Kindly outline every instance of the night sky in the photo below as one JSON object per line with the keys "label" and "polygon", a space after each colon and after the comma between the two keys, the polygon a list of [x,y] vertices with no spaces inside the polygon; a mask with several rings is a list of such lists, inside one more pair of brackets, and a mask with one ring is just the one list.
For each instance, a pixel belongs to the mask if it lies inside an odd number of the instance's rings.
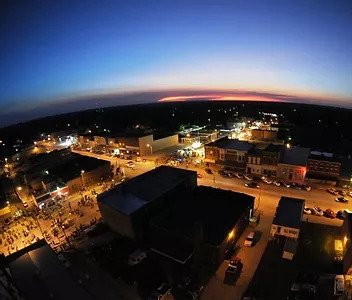
{"label": "night sky", "polygon": [[[347,107],[352,107],[352,0],[322,0],[300,1],[296,0],[190,1],[147,0],[141,1],[103,1],[8,0],[0,2],[0,114],[6,122],[19,121],[25,112],[28,117],[55,113],[60,106],[60,112],[102,106],[106,104],[99,95],[118,95],[114,104],[122,104],[159,101],[159,91],[163,91],[163,101],[176,100],[168,97],[180,95],[184,101],[189,95],[219,99],[235,100],[240,98],[317,103]],[[138,92],[138,99],[120,96]],[[80,100],[88,97],[93,100],[89,102]],[[150,96],[150,91],[155,91],[155,97]],[[145,90],[149,96],[140,96]]]}

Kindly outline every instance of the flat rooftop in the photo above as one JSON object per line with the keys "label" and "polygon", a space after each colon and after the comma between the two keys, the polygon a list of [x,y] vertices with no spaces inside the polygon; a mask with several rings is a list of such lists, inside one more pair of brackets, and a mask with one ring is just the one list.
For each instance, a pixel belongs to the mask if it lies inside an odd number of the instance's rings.
{"label": "flat rooftop", "polygon": [[304,199],[293,198],[287,197],[282,196],[276,209],[276,212],[274,217],[273,224],[287,227],[296,228],[300,228],[305,203]]}
{"label": "flat rooftop", "polygon": [[219,147],[217,148],[227,149],[231,149],[241,151],[248,151],[254,148],[255,147],[254,144],[244,141],[240,141],[236,139],[230,139],[226,137],[224,137],[206,145],[206,146]]}
{"label": "flat rooftop", "polygon": [[60,299],[64,300],[69,299],[92,299],[92,297],[80,286],[76,282],[66,270],[62,264],[58,259],[55,253],[45,241],[42,240],[13,254],[6,257],[6,264],[10,271],[12,277],[17,286],[23,293],[26,299],[35,299],[39,300],[56,299]]}
{"label": "flat rooftop", "polygon": [[81,171],[83,170],[87,172],[91,171],[105,164],[111,164],[107,161],[87,156],[80,155],[75,153],[71,153],[70,158],[57,165],[53,167],[48,169],[49,175],[51,175],[61,179],[64,182],[66,182],[77,177],[81,176]]}
{"label": "flat rooftop", "polygon": [[290,148],[285,148],[280,158],[280,163],[291,165],[302,166],[306,166],[308,161],[308,158],[310,154],[310,149],[301,147],[294,146]]}
{"label": "flat rooftop", "polygon": [[196,182],[196,172],[167,166],[160,166],[160,167],[133,178],[98,196],[98,201],[119,211],[125,214],[131,214],[141,208],[146,204],[157,199],[183,182],[188,181],[193,177]]}
{"label": "flat rooftop", "polygon": [[169,209],[160,216],[153,220],[157,225],[166,229],[187,237],[193,239],[195,227],[197,223],[202,224],[204,241],[213,245],[220,245],[223,241],[229,232],[241,216],[249,207],[253,208],[255,198],[249,195],[205,186],[200,186],[195,189],[186,193],[183,199],[177,199]]}
{"label": "flat rooftop", "polygon": [[283,147],[282,145],[269,144],[266,148],[263,149],[263,152],[265,152],[280,153],[282,151]]}

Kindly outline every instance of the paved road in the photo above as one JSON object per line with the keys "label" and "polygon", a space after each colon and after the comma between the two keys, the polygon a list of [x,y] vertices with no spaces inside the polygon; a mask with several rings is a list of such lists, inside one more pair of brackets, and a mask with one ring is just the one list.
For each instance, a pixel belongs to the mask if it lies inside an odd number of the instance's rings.
{"label": "paved road", "polygon": [[[270,228],[277,204],[281,196],[301,198],[306,200],[306,207],[319,206],[323,209],[330,208],[335,211],[346,208],[352,209],[351,204],[345,204],[334,202],[336,196],[332,196],[322,189],[314,188],[310,191],[297,190],[283,187],[278,187],[262,183],[260,189],[252,189],[244,186],[245,180],[234,178],[224,178],[217,174],[213,175],[206,174],[202,166],[198,167],[188,164],[183,164],[178,167],[195,170],[204,177],[198,179],[198,184],[216,187],[222,189],[235,191],[253,195],[256,199],[255,207],[263,212],[260,223],[255,229],[261,236],[257,244],[252,248],[241,247],[238,256],[244,261],[244,266],[243,273],[235,286],[223,285],[224,272],[228,263],[225,261],[205,288],[201,299],[240,299],[242,295],[245,291],[258,265],[268,241]],[[76,153],[110,161],[114,166],[119,165],[124,167],[126,177],[132,178],[155,168],[155,164],[153,160],[148,160],[145,162],[135,162],[135,169],[125,167],[127,160],[81,151],[74,150]],[[100,217],[95,205],[95,209],[85,208],[85,216],[81,218],[76,218],[76,225],[88,222],[94,217]],[[308,221],[334,225],[338,226],[343,223],[339,220],[333,220],[323,217],[309,216],[305,215]],[[79,193],[70,197],[69,200],[73,208],[77,208],[77,202],[80,197]],[[40,221],[41,225],[44,229],[50,228],[50,221]],[[251,228],[248,228],[239,240],[239,245],[243,245],[243,240]],[[64,209],[69,205],[64,203]],[[68,214],[67,207],[65,214]]]}
{"label": "paved road", "polygon": [[[324,209],[329,208],[336,211],[346,208],[352,209],[351,204],[345,204],[334,202],[335,196],[331,195],[323,189],[313,187],[311,191],[300,190],[283,187],[278,187],[262,183],[260,189],[252,189],[244,186],[246,180],[235,178],[226,178],[222,177],[216,173],[217,168],[213,168],[215,174],[210,175],[205,172],[202,166],[198,167],[193,165],[188,164],[187,168],[194,170],[201,174],[203,178],[198,178],[198,185],[204,185],[253,195],[256,199],[255,207],[263,212],[260,223],[255,230],[259,232],[261,237],[258,243],[252,248],[241,247],[238,256],[244,261],[244,266],[243,273],[235,286],[223,285],[224,273],[228,263],[227,261],[223,262],[213,278],[209,282],[205,288],[201,299],[240,299],[243,294],[246,290],[257,267],[268,242],[270,229],[273,218],[279,199],[283,196],[305,199],[307,207],[318,206]],[[133,177],[153,168],[156,165],[151,160],[146,163],[136,163],[136,170],[126,169],[126,176]],[[305,215],[305,219],[312,222],[341,226],[342,221],[336,219],[334,220],[323,217],[311,216]],[[117,162],[122,165],[127,161],[114,158],[110,158],[100,155],[89,153],[88,155],[98,158],[110,160],[113,164]],[[252,228],[248,228],[239,240],[239,245],[243,245],[244,238]],[[179,166],[186,168],[186,164]],[[87,152],[77,152],[83,154]]]}

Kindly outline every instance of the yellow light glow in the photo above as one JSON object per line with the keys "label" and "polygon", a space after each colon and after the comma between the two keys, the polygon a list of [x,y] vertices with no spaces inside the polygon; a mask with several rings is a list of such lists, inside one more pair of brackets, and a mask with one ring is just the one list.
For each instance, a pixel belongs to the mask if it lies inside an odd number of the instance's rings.
{"label": "yellow light glow", "polygon": [[228,235],[228,240],[232,239],[234,236],[234,230],[232,230]]}

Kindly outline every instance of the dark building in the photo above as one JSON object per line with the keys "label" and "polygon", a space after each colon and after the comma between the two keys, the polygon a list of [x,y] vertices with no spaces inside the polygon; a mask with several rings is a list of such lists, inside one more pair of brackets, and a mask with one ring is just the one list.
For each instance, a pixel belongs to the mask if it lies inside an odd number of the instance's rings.
{"label": "dark building", "polygon": [[244,141],[240,141],[235,139],[230,139],[225,137],[213,142],[205,145],[205,162],[225,165],[241,171],[245,171],[247,162],[247,157],[248,153],[255,148],[255,145]]}
{"label": "dark building", "polygon": [[282,145],[269,144],[263,149],[255,149],[248,152],[248,157],[246,169],[247,173],[260,176],[262,175],[270,177],[275,178],[277,174],[277,167],[283,147]]}
{"label": "dark building", "polygon": [[299,183],[303,183],[305,180],[307,169],[308,157],[310,152],[309,148],[306,148],[294,146],[290,147],[284,149],[280,156],[278,165],[277,170],[277,178],[287,181],[292,182]]}
{"label": "dark building", "polygon": [[245,194],[213,188],[211,187],[200,186],[183,194],[183,197],[175,199],[167,208],[164,212],[153,219],[151,227],[150,242],[154,251],[173,260],[184,264],[192,258],[200,263],[204,261],[218,264],[223,261],[226,254],[233,249],[235,244],[248,224],[253,211],[254,197]]}
{"label": "dark building", "polygon": [[5,257],[0,257],[0,262],[2,273],[1,277],[5,278],[6,286],[2,286],[3,290],[0,290],[6,297],[6,293],[13,297],[7,299],[34,299],[39,300],[56,299],[60,300],[75,299],[93,299],[89,293],[84,290],[65,268],[58,258],[56,254],[44,240],[41,240],[17,252]]}
{"label": "dark building", "polygon": [[67,149],[57,150],[48,153],[42,154],[35,157],[27,164],[23,166],[19,172],[23,175],[24,182],[29,188],[35,199],[37,204],[44,201],[49,200],[58,195],[64,195],[71,192],[75,192],[81,190],[83,186],[88,186],[101,180],[102,178],[105,179],[110,175],[110,162],[74,153]]}
{"label": "dark building", "polygon": [[346,213],[346,216],[343,222],[341,231],[342,233],[343,253],[343,270],[344,274],[352,275],[352,213]]}
{"label": "dark building", "polygon": [[270,232],[271,237],[280,239],[283,238],[285,239],[285,244],[284,248],[283,257],[291,260],[296,252],[303,214],[305,204],[305,200],[296,198],[286,197],[282,196],[278,204],[272,224]]}
{"label": "dark building", "polygon": [[325,180],[329,180],[336,181],[340,174],[341,163],[330,153],[319,152],[315,151],[311,151],[308,159],[307,172],[307,176],[310,178]]}
{"label": "dark building", "polygon": [[167,207],[176,198],[182,199],[183,195],[185,191],[194,189],[197,185],[197,172],[164,166],[161,166],[123,183],[111,190],[99,195],[97,199],[100,211],[103,218],[107,225],[114,231],[135,240],[143,240],[148,231],[148,226],[150,218],[154,217]]}

